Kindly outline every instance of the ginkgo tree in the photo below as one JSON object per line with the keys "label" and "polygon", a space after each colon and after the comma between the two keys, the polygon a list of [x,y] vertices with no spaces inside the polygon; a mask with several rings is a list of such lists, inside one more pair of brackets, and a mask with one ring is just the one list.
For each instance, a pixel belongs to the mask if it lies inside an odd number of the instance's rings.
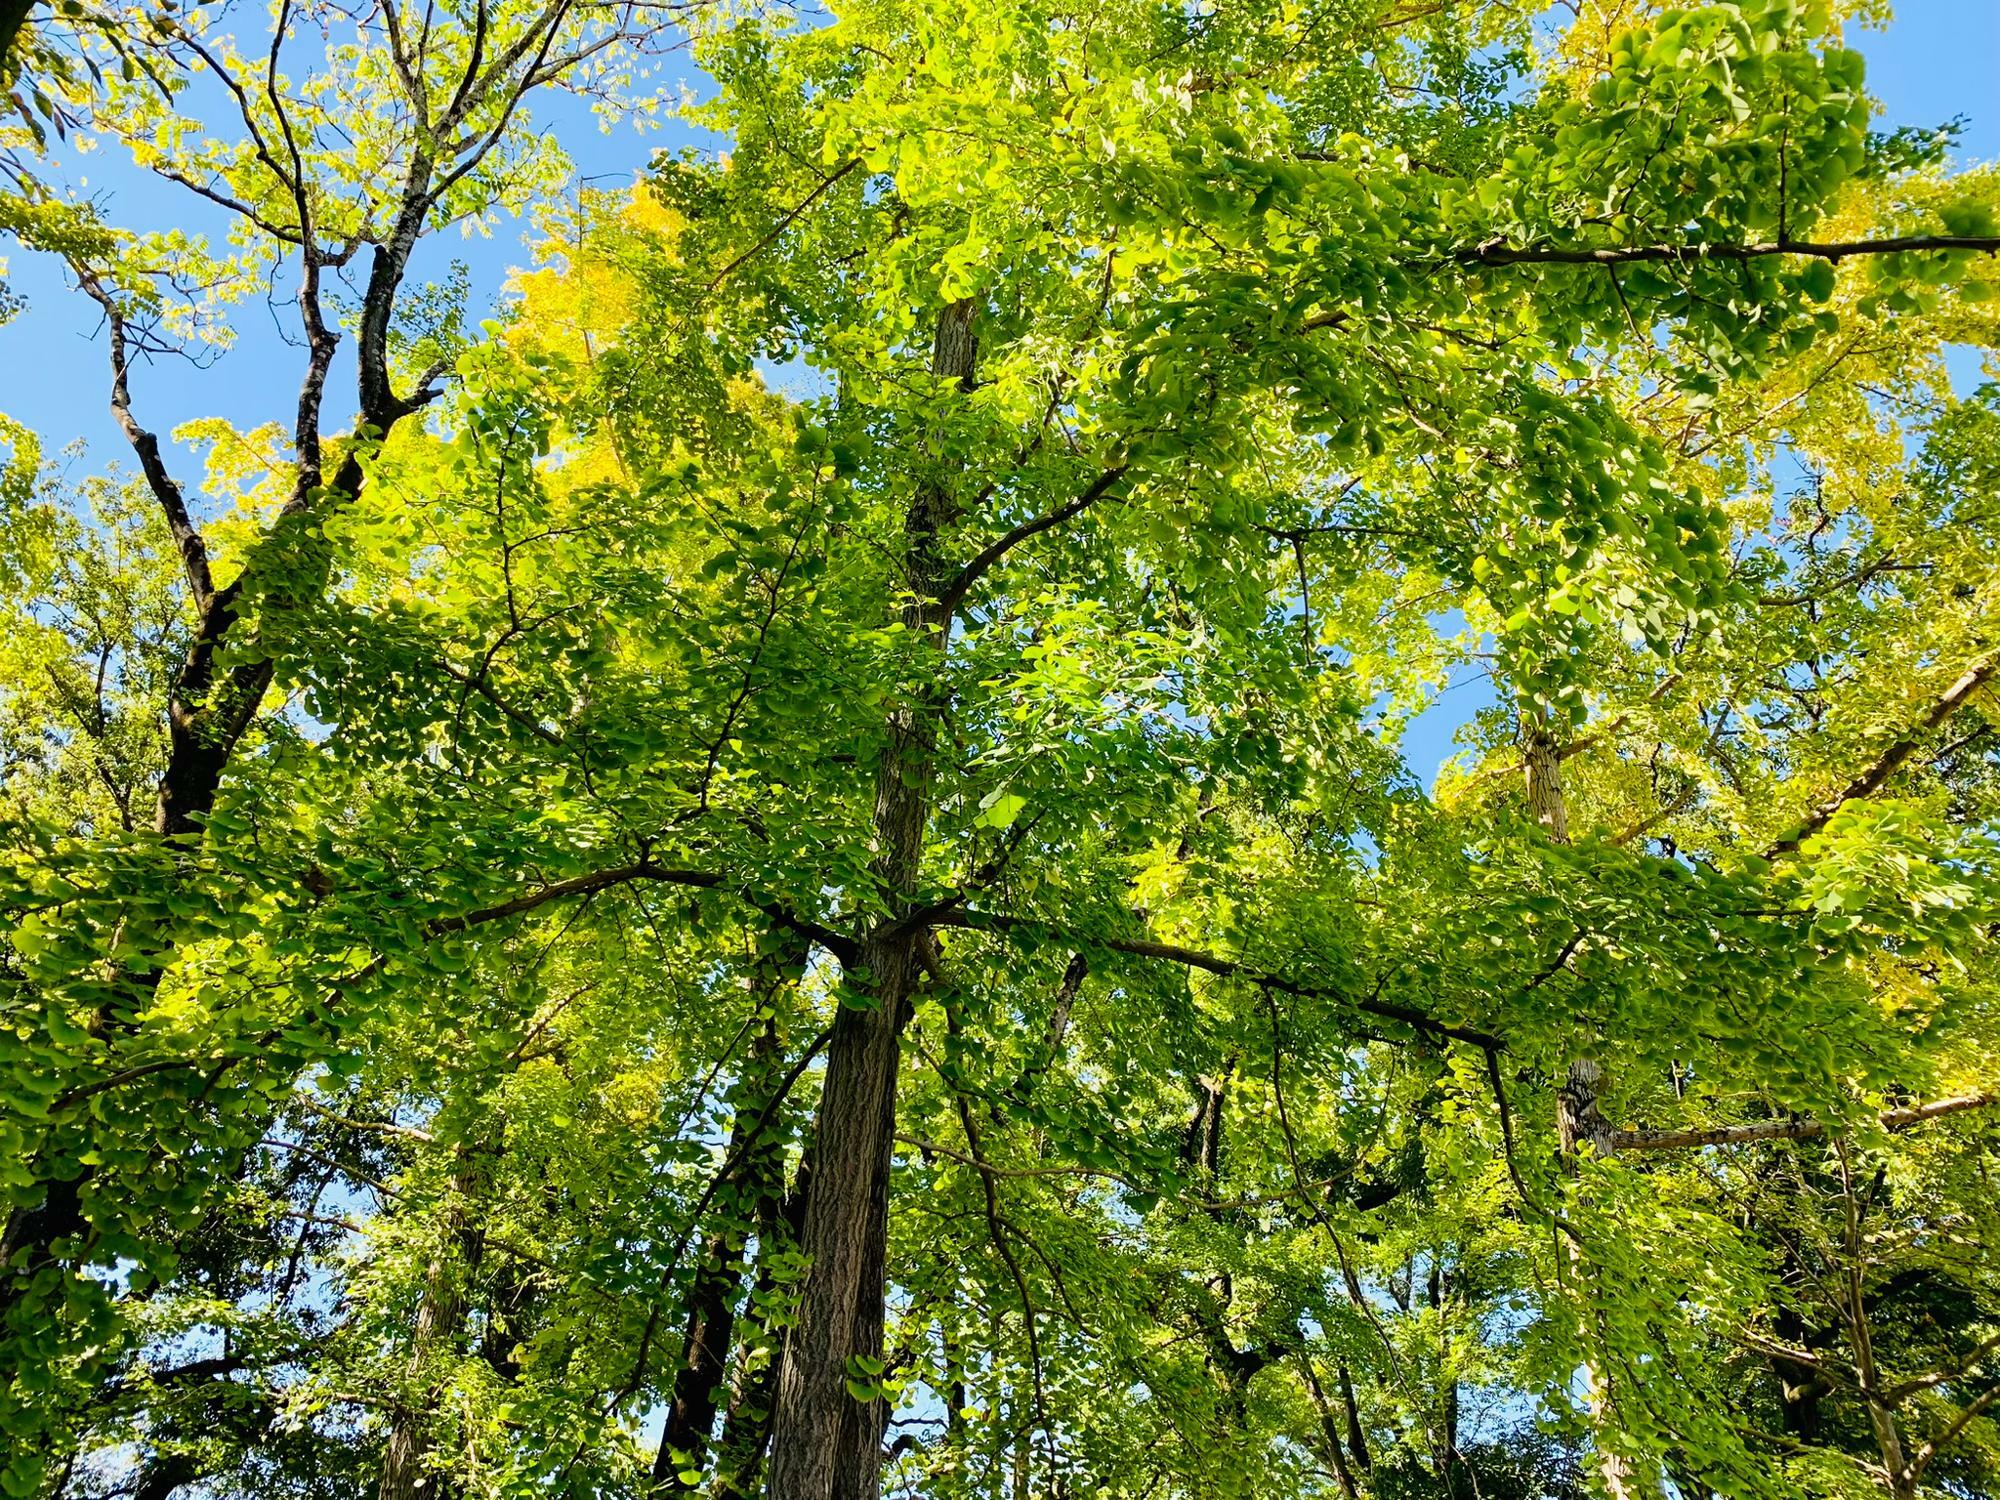
{"label": "ginkgo tree", "polygon": [[[2000,1474],[2000,1309],[1988,1262],[1996,1073],[1992,712],[2000,408],[1946,378],[1950,345],[1994,346],[1996,178],[1947,167],[1949,134],[1880,133],[1834,4],[1588,5],[1535,20],[1498,4],[856,4],[834,14],[474,4],[140,15],[113,49],[97,12],[35,19],[22,63],[59,85],[62,117],[232,217],[230,243],[130,234],[70,197],[25,140],[5,223],[102,313],[110,404],[136,465],[78,481],[8,427],[6,588],[8,1218],[0,1395],[11,1493],[943,1495],[1931,1495],[1979,1493]],[[143,356],[210,334],[269,275],[297,279],[303,373],[296,415],[251,432],[209,422],[203,481],[145,423]],[[557,85],[630,106],[647,51],[683,39],[714,87],[687,115],[728,148],[657,155],[630,190],[556,201],[564,166],[523,102]],[[419,236],[452,221],[539,207],[545,258],[476,334],[445,287],[404,289]],[[1445,680],[1477,666],[1493,691],[1431,793],[1403,766],[1400,735]],[[321,417],[341,343],[355,347],[353,426]]]}

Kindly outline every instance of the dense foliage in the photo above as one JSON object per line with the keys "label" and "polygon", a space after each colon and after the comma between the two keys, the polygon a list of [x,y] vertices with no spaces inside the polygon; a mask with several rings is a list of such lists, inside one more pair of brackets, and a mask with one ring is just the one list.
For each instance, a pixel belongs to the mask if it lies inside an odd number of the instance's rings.
{"label": "dense foliage", "polygon": [[[1953,346],[2000,347],[2000,172],[1949,168],[1950,134],[1876,131],[1845,0],[1587,1],[1537,17],[1496,0],[854,1],[835,12],[479,0],[107,8],[33,9],[9,56],[0,223],[96,316],[125,456],[63,462],[1,418],[0,947],[0,1493],[19,1496],[757,1496],[1903,1497],[2000,1495],[1999,852],[2000,387],[1948,379]],[[721,146],[658,153],[629,190],[578,190],[537,100],[568,89],[609,115],[659,112],[648,63],[682,46],[712,86],[670,109]],[[299,377],[260,424],[149,425],[147,400],[275,311]],[[545,247],[492,322],[420,250],[430,234],[528,212]],[[60,148],[82,139],[178,187],[217,233],[135,231],[66,181]],[[1491,688],[1433,788],[1402,757],[1412,718],[1468,678]]]}

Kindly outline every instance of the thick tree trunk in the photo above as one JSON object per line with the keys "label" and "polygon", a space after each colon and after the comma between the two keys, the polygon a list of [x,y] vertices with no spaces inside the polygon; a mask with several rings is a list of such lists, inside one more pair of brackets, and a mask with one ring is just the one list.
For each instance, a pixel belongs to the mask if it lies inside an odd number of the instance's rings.
{"label": "thick tree trunk", "polygon": [[34,0],[0,0],[0,76],[5,76],[8,70],[5,65],[12,61],[16,45],[33,9]]}
{"label": "thick tree trunk", "polygon": [[888,1182],[903,1012],[919,975],[916,956],[907,940],[872,940],[863,951],[873,991],[871,1008],[844,1007],[836,1021],[816,1127],[815,1175],[804,1227],[804,1249],[810,1260],[796,1318],[785,1342],[777,1380],[770,1467],[771,1500],[873,1500],[878,1488],[880,1436],[885,1415],[880,1402],[857,1402],[846,1391],[851,1359],[881,1359]]}
{"label": "thick tree trunk", "polygon": [[[1768,1361],[1777,1387],[1782,1422],[1786,1434],[1805,1443],[1819,1443],[1823,1438],[1822,1400],[1830,1389],[1816,1370],[1774,1357]],[[1773,1319],[1773,1331],[1780,1343],[1797,1348],[1807,1347],[1812,1329],[1789,1299],[1780,1303]],[[1808,1276],[1789,1237],[1781,1237],[1784,1250],[1780,1276],[1786,1287],[1795,1289],[1804,1284]]]}
{"label": "thick tree trunk", "polygon": [[[928,826],[941,688],[933,685],[892,710],[875,787],[873,873],[890,912],[860,945],[867,992],[842,1008],[836,1020],[816,1124],[814,1182],[805,1224],[804,1249],[810,1263],[778,1372],[768,1492],[772,1500],[876,1500],[886,1403],[855,1400],[846,1389],[851,1359],[882,1359],[888,1197],[901,1033],[921,974],[928,933],[905,919],[917,889],[923,840]],[[937,534],[951,518],[951,499],[942,482],[927,479],[917,486],[905,523],[911,601],[902,621],[935,655],[939,677],[948,636],[948,612],[936,604],[945,576]],[[971,303],[961,301],[939,315],[931,370],[970,389],[975,356]]]}

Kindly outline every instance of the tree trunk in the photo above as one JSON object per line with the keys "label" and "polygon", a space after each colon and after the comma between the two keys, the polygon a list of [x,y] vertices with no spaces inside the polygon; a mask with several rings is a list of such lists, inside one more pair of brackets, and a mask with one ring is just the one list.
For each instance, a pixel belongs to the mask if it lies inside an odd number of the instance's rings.
{"label": "tree trunk", "polygon": [[20,35],[33,10],[34,0],[0,0],[0,77],[7,76]]}
{"label": "tree trunk", "polygon": [[[905,525],[911,602],[902,610],[903,623],[934,657],[932,685],[892,709],[875,785],[873,873],[889,912],[860,945],[867,992],[843,1004],[836,1019],[816,1124],[814,1183],[805,1223],[804,1249],[810,1263],[778,1373],[769,1480],[770,1500],[876,1500],[886,1403],[855,1400],[846,1391],[851,1359],[882,1359],[888,1195],[901,1034],[929,940],[924,927],[903,920],[914,903],[930,809],[942,665],[950,613],[936,604],[945,578],[937,534],[951,518],[951,498],[940,480],[926,478],[915,487]],[[975,355],[970,302],[958,302],[939,315],[931,371],[970,389]]]}
{"label": "tree trunk", "polygon": [[[189,567],[199,617],[193,642],[171,684],[166,717],[168,757],[156,791],[155,830],[161,837],[194,842],[213,806],[233,755],[268,694],[275,666],[230,634],[245,595],[262,589],[267,573],[282,581],[293,571],[301,546],[317,555],[309,593],[294,579],[288,586],[291,607],[323,598],[330,558],[313,506],[323,506],[317,409],[336,342],[319,323],[318,294],[309,288],[301,304],[311,308],[313,350],[301,396],[293,496],[230,584],[209,594],[204,543],[189,524],[173,482],[162,470],[150,479],[172,491],[169,518]],[[64,1283],[43,1273],[61,1263],[88,1265],[94,1251],[94,1225],[83,1209],[80,1190],[95,1174],[95,1167],[76,1164],[46,1140],[31,1153],[30,1172],[47,1187],[41,1204],[8,1213],[0,1247],[0,1325],[46,1318],[43,1300]],[[421,156],[406,173],[404,204],[389,246],[377,246],[362,312],[359,369],[362,422],[384,435],[418,406],[398,399],[388,387],[387,338],[391,315],[415,243],[432,209],[430,163]],[[107,1030],[125,1026],[157,988],[175,953],[170,938],[149,947],[142,967],[125,969],[120,987],[133,996],[124,1016],[107,1006],[94,1021]],[[157,460],[157,439],[134,422],[129,408],[124,333],[105,302],[113,352],[113,407],[146,470]],[[15,43],[34,6],[0,0],[0,62]],[[358,451],[348,452],[328,489],[349,501],[360,493],[365,471]],[[234,648],[252,653],[218,677],[224,658]],[[13,1373],[0,1367],[0,1386]]]}
{"label": "tree trunk", "polygon": [[429,1409],[436,1384],[429,1369],[435,1359],[455,1345],[464,1327],[467,1283],[478,1271],[485,1239],[465,1201],[474,1186],[469,1170],[463,1169],[452,1178],[452,1200],[446,1210],[443,1241],[430,1261],[412,1332],[407,1388],[396,1403],[378,1486],[378,1500],[411,1500],[436,1493],[425,1464],[430,1445]]}
{"label": "tree trunk", "polygon": [[[778,1361],[775,1357],[752,1369],[752,1341],[763,1331],[759,1327],[744,1340],[718,1445],[713,1500],[744,1500],[761,1492],[764,1457],[771,1437]],[[779,1244],[802,1244],[806,1205],[810,1200],[812,1169],[810,1149],[801,1160],[793,1189],[760,1225],[759,1266],[752,1293],[752,1304],[757,1307],[759,1293],[768,1296],[778,1285],[775,1269]]]}
{"label": "tree trunk", "polygon": [[[765,1020],[750,1050],[734,1100],[735,1112],[725,1158],[735,1162],[734,1211],[708,1236],[695,1277],[682,1359],[652,1476],[657,1493],[686,1493],[699,1487],[679,1480],[680,1473],[703,1470],[733,1344],[737,1301],[742,1289],[748,1240],[754,1228],[761,1236],[773,1227],[783,1188],[783,1150],[765,1110],[784,1070],[784,1052],[776,1014]],[[760,1008],[776,1008],[790,974],[806,960],[803,943],[762,964],[755,991]]]}
{"label": "tree trunk", "polygon": [[1341,1389],[1342,1402],[1347,1425],[1349,1447],[1358,1468],[1364,1473],[1372,1472],[1372,1457],[1368,1445],[1350,1369],[1344,1361],[1335,1367]]}
{"label": "tree trunk", "polygon": [[[1597,1106],[1603,1071],[1598,1061],[1580,1054],[1569,1063],[1565,1084],[1558,1090],[1556,1107],[1559,1144],[1570,1171],[1582,1146],[1588,1143],[1597,1159],[1609,1159],[1614,1149],[1612,1128]],[[1561,774],[1562,754],[1545,720],[1537,716],[1524,718],[1523,771],[1530,811],[1555,843],[1569,842],[1569,821]],[[1603,1371],[1588,1363],[1584,1367],[1585,1399],[1594,1433],[1599,1476],[1611,1500],[1636,1500],[1639,1491],[1628,1461],[1603,1443],[1602,1435],[1615,1426],[1615,1412]],[[1573,1239],[1563,1238],[1560,1247],[1573,1277],[1579,1280],[1592,1276],[1592,1269]]]}
{"label": "tree trunk", "polygon": [[1317,1374],[1309,1350],[1299,1349],[1298,1359],[1319,1418],[1326,1454],[1333,1468],[1345,1500],[1358,1500],[1359,1490],[1354,1473],[1348,1462],[1338,1423]]}
{"label": "tree trunk", "polygon": [[1568,819],[1561,772],[1561,752],[1544,720],[1535,716],[1526,720],[1524,737],[1523,764],[1526,793],[1531,814],[1556,843],[1569,842]]}
{"label": "tree trunk", "polygon": [[[1558,1142],[1571,1170],[1582,1146],[1588,1143],[1597,1159],[1608,1159],[1614,1149],[1611,1126],[1598,1107],[1598,1091],[1603,1075],[1599,1063],[1581,1056],[1570,1063],[1565,1083],[1557,1094]],[[1584,1369],[1585,1400],[1595,1437],[1598,1473],[1611,1500],[1635,1500],[1640,1491],[1628,1460],[1602,1443],[1602,1434],[1616,1425],[1615,1409],[1605,1377],[1596,1366],[1586,1362]],[[1572,1277],[1580,1282],[1595,1273],[1576,1242],[1566,1238],[1560,1243]]]}

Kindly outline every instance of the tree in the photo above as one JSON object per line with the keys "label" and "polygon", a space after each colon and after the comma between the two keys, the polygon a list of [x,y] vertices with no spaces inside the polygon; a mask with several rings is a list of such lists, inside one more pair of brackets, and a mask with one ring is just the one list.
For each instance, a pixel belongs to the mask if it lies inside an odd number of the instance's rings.
{"label": "tree", "polygon": [[[70,1354],[63,1304],[74,1296],[66,1267],[130,1251],[144,1268],[150,1215],[200,1208],[200,1184],[175,1186],[164,1206],[99,1172],[130,1148],[99,1144],[77,1108],[99,1092],[91,1077],[151,1076],[160,1064],[120,1056],[147,1046],[141,1021],[180,950],[212,936],[193,845],[218,843],[217,795],[244,740],[269,733],[265,706],[291,641],[326,597],[331,568],[325,526],[365,488],[367,470],[396,429],[438,397],[451,346],[396,330],[399,302],[416,241],[434,228],[521,201],[559,167],[527,125],[521,101],[614,47],[643,43],[661,24],[634,10],[606,20],[564,3],[507,11],[479,3],[462,14],[430,12],[409,27],[393,4],[353,19],[337,9],[287,4],[274,13],[264,56],[247,57],[201,13],[79,11],[73,39],[82,62],[47,74],[83,122],[130,149],[137,162],[228,214],[227,250],[179,234],[135,236],[109,230],[21,171],[9,227],[65,258],[78,290],[103,312],[111,406],[168,533],[186,625],[181,657],[153,708],[160,747],[151,843],[122,852],[154,865],[129,904],[118,890],[76,925],[99,927],[48,967],[53,985],[28,984],[43,1025],[23,1031],[13,1067],[37,1074],[19,1144],[30,1165],[7,1223],[0,1314],[20,1348],[9,1359],[58,1363]],[[203,333],[208,313],[293,267],[304,368],[292,422],[250,435],[265,514],[228,542],[205,531],[133,401],[133,365]],[[321,410],[343,331],[325,285],[367,249],[366,285],[351,313],[359,401],[351,434],[329,439]],[[138,643],[100,629],[96,705],[66,706],[56,722],[101,736],[107,667]],[[242,132],[234,141],[203,134],[183,108],[202,85]],[[175,1148],[181,1124],[165,1120],[164,1139],[140,1144],[125,1166],[147,1178]],[[281,73],[286,46],[323,45],[325,63],[299,86]],[[159,1099],[163,1116],[205,1102],[220,1077]],[[278,1062],[278,1089],[318,1049]],[[223,932],[247,914],[238,889],[221,924]],[[124,64],[115,76],[98,66],[93,47]],[[30,1451],[9,1472],[30,1475],[41,1460]],[[403,368],[426,353],[443,356],[424,369]]]}
{"label": "tree", "polygon": [[[421,297],[406,337],[392,316],[417,227],[548,193],[558,180],[513,99],[652,33],[554,10],[426,23],[383,10],[296,96],[193,26],[152,32],[161,74],[76,105],[245,226],[234,262],[164,244],[55,245],[99,307],[143,484],[93,492],[131,561],[68,579],[48,543],[82,513],[16,440],[19,651],[7,730],[28,746],[10,870],[24,1174],[9,1243],[12,1430],[55,1434],[75,1493],[131,1442],[160,1482],[434,1493],[996,1494],[1736,1494],[1946,1493],[1990,1468],[1995,1305],[1975,1259],[1993,1072],[1992,476],[2000,412],[1942,380],[1943,345],[1992,342],[1994,176],[1945,170],[1942,139],[1879,135],[1831,7],[1771,0],[1535,25],[1501,6],[944,7],[898,0],[801,26],[776,13],[691,18],[721,153],[661,157],[631,194],[582,194],[504,319],[473,339]],[[127,371],[167,287],[284,256],[305,278],[306,397],[293,435],[221,434],[208,495],[241,484],[254,522],[200,523],[134,415]],[[241,1419],[202,1447],[162,1351],[261,1318]],[[1469,662],[1494,689],[1433,797],[1396,754],[1408,717]],[[357,306],[357,433],[319,435],[333,331],[314,279],[379,239]],[[314,1272],[310,1320],[239,1261],[213,1289],[191,1248],[228,1215]],[[165,130],[174,84],[203,66],[241,108],[239,145]],[[128,806],[156,778],[153,828]]]}

